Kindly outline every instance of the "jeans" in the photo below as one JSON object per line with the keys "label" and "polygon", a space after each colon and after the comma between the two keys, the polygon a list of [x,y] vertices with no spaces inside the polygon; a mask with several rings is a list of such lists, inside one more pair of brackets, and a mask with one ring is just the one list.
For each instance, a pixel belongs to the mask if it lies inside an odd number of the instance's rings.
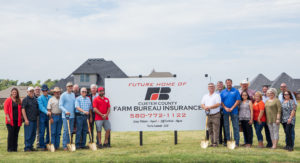
{"label": "jeans", "polygon": [[29,125],[24,125],[25,145],[24,151],[25,149],[25,151],[30,150],[33,148],[33,144],[35,140],[37,127],[37,121],[29,121]]}
{"label": "jeans", "polygon": [[[224,118],[222,117],[224,117],[223,113],[221,113],[220,124],[219,139],[219,143],[222,144],[224,140],[224,142],[226,145],[227,142],[225,134],[224,122]],[[224,139],[223,140],[222,131],[224,135]]]}
{"label": "jeans", "polygon": [[6,124],[8,130],[7,145],[7,151],[9,152],[13,151],[17,151],[18,145],[18,136],[20,128],[20,127],[16,125],[12,126],[10,124]]}
{"label": "jeans", "polygon": [[234,135],[234,139],[236,143],[236,145],[239,145],[239,138],[240,140],[239,131],[239,123],[238,114],[228,113],[224,113],[224,124],[226,137],[227,141],[232,139],[230,139],[229,124],[229,115],[231,118],[233,129]]}
{"label": "jeans", "polygon": [[[47,115],[41,112],[40,111],[39,122],[39,148],[46,148],[46,144],[50,143],[49,142],[49,119]],[[45,139],[45,129],[46,131],[46,142]]]}
{"label": "jeans", "polygon": [[244,140],[245,144],[251,144],[252,146],[253,142],[253,132],[252,125],[253,124],[249,125],[249,120],[241,120],[242,130],[243,130]]}
{"label": "jeans", "polygon": [[77,128],[76,133],[76,148],[85,147],[86,143],[86,139],[88,128],[87,122],[88,116],[80,115],[82,116],[76,116],[76,124]]}
{"label": "jeans", "polygon": [[261,124],[258,123],[258,121],[254,121],[254,125],[258,141],[261,142],[263,142],[263,138],[262,131],[263,127],[267,124],[265,122],[261,122]]}
{"label": "jeans", "polygon": [[[295,135],[295,129],[294,131],[295,125],[292,125],[291,134],[292,146],[290,147],[294,147]],[[287,136],[285,140],[286,144],[288,144],[288,140]],[[284,128],[284,124],[282,124],[283,126]]]}
{"label": "jeans", "polygon": [[295,125],[291,124],[284,123],[282,124],[286,135],[286,139],[285,142],[286,140],[286,145],[287,147],[291,147],[293,148],[294,146],[292,134],[294,131],[294,126]]}
{"label": "jeans", "polygon": [[53,124],[51,124],[51,141],[55,148],[58,149],[60,144],[61,131],[62,127],[62,116],[60,115],[52,115],[53,120]]}
{"label": "jeans", "polygon": [[[64,126],[63,132],[64,130],[63,135],[63,148],[67,148],[67,144],[71,143],[70,142],[70,139],[67,120],[66,118],[63,118],[63,128]],[[71,135],[74,127],[74,118],[69,118],[70,128],[70,129]]]}

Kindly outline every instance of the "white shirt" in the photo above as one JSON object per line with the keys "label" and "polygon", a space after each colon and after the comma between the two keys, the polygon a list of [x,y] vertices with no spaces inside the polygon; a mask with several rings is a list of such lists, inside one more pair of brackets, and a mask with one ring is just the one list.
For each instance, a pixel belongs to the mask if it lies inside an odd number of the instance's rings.
{"label": "white shirt", "polygon": [[[215,93],[211,94],[213,95],[207,94],[203,96],[201,104],[205,105],[206,106],[212,106],[217,104],[221,104],[221,98],[219,94]],[[219,107],[212,109],[211,108],[209,113],[210,115],[215,114],[219,112],[220,112],[220,105]]]}

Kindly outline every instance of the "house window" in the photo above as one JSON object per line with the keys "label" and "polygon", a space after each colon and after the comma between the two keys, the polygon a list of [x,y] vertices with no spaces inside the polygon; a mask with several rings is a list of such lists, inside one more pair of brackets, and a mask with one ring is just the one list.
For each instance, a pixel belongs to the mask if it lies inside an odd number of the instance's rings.
{"label": "house window", "polygon": [[81,74],[80,77],[80,82],[84,82],[85,75],[83,74]]}
{"label": "house window", "polygon": [[89,74],[86,74],[85,77],[85,82],[90,82],[90,78]]}
{"label": "house window", "polygon": [[90,75],[88,74],[81,74],[80,77],[80,82],[90,82]]}

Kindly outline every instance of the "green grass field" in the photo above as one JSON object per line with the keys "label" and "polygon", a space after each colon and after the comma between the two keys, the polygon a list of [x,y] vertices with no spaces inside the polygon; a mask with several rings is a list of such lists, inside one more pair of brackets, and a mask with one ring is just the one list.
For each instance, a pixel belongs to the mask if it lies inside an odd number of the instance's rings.
{"label": "green grass field", "polygon": [[[7,144],[7,130],[4,122],[4,113],[2,109],[0,112],[0,161],[3,162],[101,162],[182,162],[300,162],[300,139],[299,141],[300,125],[299,121],[300,115],[299,113],[297,117],[297,123],[295,129],[296,136],[295,143],[295,151],[289,153],[281,148],[285,145],[284,141],[285,137],[282,126],[280,128],[280,136],[279,149],[275,150],[269,149],[260,149],[256,148],[257,144],[257,140],[254,132],[254,147],[248,149],[241,147],[234,150],[230,150],[224,147],[201,149],[200,146],[200,142],[204,135],[205,131],[192,131],[178,132],[178,145],[174,145],[174,132],[144,132],[144,146],[139,146],[139,132],[134,132],[112,133],[112,148],[108,149],[102,149],[97,151],[83,150],[78,150],[75,152],[68,152],[61,150],[59,150],[54,153],[43,151],[27,153],[23,152],[24,144],[24,132],[22,127],[20,131],[19,142],[19,152],[15,153],[10,153],[6,152]],[[241,144],[243,141],[242,132],[241,134]]]}

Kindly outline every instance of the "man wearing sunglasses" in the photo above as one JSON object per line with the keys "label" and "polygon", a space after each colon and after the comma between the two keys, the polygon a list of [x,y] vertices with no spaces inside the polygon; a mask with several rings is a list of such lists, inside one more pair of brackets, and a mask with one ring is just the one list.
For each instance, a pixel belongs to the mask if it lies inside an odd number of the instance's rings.
{"label": "man wearing sunglasses", "polygon": [[[88,120],[89,115],[92,115],[92,105],[91,101],[89,97],[87,97],[87,89],[84,87],[80,90],[81,96],[77,97],[75,103],[76,112],[75,110],[76,120],[76,124],[77,128],[76,133],[76,148],[79,149],[86,149],[89,148],[85,146],[86,142],[86,137],[88,129],[87,118]],[[92,116],[90,116],[89,120],[92,121]]]}
{"label": "man wearing sunglasses", "polygon": [[[47,109],[48,102],[51,97],[52,96],[48,95],[48,90],[49,90],[48,86],[44,84],[43,86],[42,84],[42,94],[38,99],[38,103],[40,112],[39,123],[39,144],[41,149],[46,151],[47,150],[46,145],[47,144],[49,143],[49,117],[51,116],[51,112]],[[46,131],[46,141],[45,138],[45,129]]]}
{"label": "man wearing sunglasses", "polygon": [[[281,93],[278,95],[278,98],[282,104],[284,102],[283,93],[282,92],[288,91],[288,88],[286,83],[282,83],[280,86]],[[298,105],[297,102],[296,98],[295,97],[294,93],[292,93],[292,96],[296,105]]]}

